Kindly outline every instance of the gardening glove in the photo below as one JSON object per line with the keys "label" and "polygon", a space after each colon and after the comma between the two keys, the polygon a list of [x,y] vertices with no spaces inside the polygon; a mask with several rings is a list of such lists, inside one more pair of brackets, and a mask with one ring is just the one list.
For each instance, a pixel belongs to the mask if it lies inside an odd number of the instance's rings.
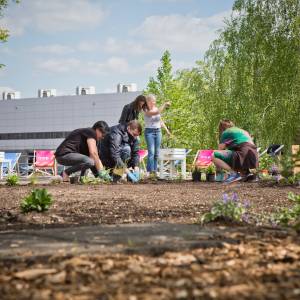
{"label": "gardening glove", "polygon": [[104,170],[100,170],[98,174],[100,179],[104,180],[105,181],[110,182],[112,181],[112,177],[105,171]]}
{"label": "gardening glove", "polygon": [[127,175],[130,181],[134,182],[132,183],[137,183],[138,181],[137,177],[133,174],[135,173],[129,172]]}

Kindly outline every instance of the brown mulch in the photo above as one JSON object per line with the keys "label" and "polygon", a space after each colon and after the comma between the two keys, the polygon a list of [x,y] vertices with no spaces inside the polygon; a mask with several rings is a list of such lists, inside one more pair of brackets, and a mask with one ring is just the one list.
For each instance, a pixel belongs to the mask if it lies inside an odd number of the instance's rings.
{"label": "brown mulch", "polygon": [[240,239],[240,244],[224,244],[222,248],[211,248],[169,253],[156,257],[141,255],[112,254],[104,255],[91,254],[64,257],[58,254],[48,258],[27,259],[15,261],[0,261],[0,291],[1,299],[62,300],[70,299],[75,300],[102,299],[126,299],[130,300],[141,299],[250,299],[300,299],[300,242],[298,236],[280,237],[269,233],[264,235],[246,234],[238,231],[227,236]]}

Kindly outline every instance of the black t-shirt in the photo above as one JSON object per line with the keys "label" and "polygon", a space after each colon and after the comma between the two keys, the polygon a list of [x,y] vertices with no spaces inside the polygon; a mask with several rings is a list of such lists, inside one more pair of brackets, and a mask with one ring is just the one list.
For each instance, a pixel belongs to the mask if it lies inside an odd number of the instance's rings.
{"label": "black t-shirt", "polygon": [[87,139],[91,138],[97,140],[96,135],[96,131],[91,128],[83,128],[81,129],[77,129],[71,132],[56,150],[55,156],[62,156],[71,153],[78,153],[89,156],[89,151],[87,141]]}

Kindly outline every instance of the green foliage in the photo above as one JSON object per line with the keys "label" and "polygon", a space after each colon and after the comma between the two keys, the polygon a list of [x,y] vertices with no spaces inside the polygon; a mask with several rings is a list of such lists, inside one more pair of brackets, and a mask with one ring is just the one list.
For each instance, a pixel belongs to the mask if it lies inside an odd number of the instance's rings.
{"label": "green foliage", "polygon": [[208,174],[215,174],[216,170],[216,168],[214,164],[210,164],[205,170],[204,168],[205,173]]}
{"label": "green foliage", "polygon": [[84,176],[80,178],[80,182],[83,184],[87,185],[91,184],[89,185],[95,185],[101,183],[101,179],[99,178],[92,177],[86,176]]}
{"label": "green foliage", "polygon": [[[9,36],[9,31],[6,29],[0,27],[0,42],[6,42]],[[9,0],[0,0],[0,18],[3,17],[3,10],[8,6]],[[19,0],[11,0],[14,2],[18,3],[21,1]],[[5,65],[1,64],[0,64],[0,69]]]}
{"label": "green foliage", "polygon": [[18,185],[19,181],[19,176],[16,174],[10,174],[12,175],[8,175],[6,179],[6,185],[10,186],[14,186]]}
{"label": "green foliage", "polygon": [[168,141],[167,146],[183,147],[197,149],[214,147],[218,144],[217,126],[220,119],[225,118],[232,119],[237,125],[253,134],[256,142],[260,146],[264,147],[272,143],[285,144],[288,150],[296,135],[299,122],[300,108],[300,38],[300,9],[299,0],[274,0],[270,1],[252,0],[235,0],[232,15],[226,22],[225,28],[221,31],[218,39],[213,42],[205,57],[204,61],[198,61],[193,69],[172,72],[170,52],[165,52],[161,60],[161,65],[157,72],[156,78],[150,78],[146,92],[157,94],[159,101],[171,100],[172,106],[164,115],[166,122],[176,139]]}
{"label": "green foliage", "polygon": [[274,158],[269,155],[262,155],[264,156],[260,157],[259,162],[259,170],[267,170],[269,171],[274,163]]}
{"label": "green foliage", "polygon": [[32,194],[28,195],[25,199],[24,198],[21,204],[21,210],[24,214],[25,213],[32,211],[42,212],[48,210],[51,205],[53,202],[51,194],[50,195],[46,189],[35,189],[30,193]]}
{"label": "green foliage", "polygon": [[238,198],[237,194],[234,193],[230,198],[228,194],[223,194],[223,199],[215,202],[211,208],[210,212],[206,213],[202,216],[200,220],[201,224],[203,224],[214,221],[221,221],[238,222],[247,221],[247,209],[250,205],[247,203],[241,203]]}
{"label": "green foliage", "polygon": [[29,184],[32,185],[36,185],[38,181],[37,177],[34,173],[31,177],[30,175],[29,182]]}
{"label": "green foliage", "polygon": [[285,226],[291,225],[295,225],[297,226],[300,219],[300,195],[297,195],[291,192],[288,194],[288,198],[294,205],[290,208],[286,208],[282,209],[276,214],[273,217],[275,223],[278,224]]}

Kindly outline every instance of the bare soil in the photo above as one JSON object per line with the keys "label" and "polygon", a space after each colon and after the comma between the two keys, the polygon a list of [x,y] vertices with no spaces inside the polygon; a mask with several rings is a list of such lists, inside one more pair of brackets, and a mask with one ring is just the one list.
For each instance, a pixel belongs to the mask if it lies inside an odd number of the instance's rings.
{"label": "bare soil", "polygon": [[290,190],[299,194],[300,188],[284,187],[268,187],[262,186],[257,183],[238,184],[227,186],[215,183],[167,183],[158,182],[151,184],[143,184],[137,185],[127,184],[105,185],[77,185],[63,184],[43,186],[53,195],[54,203],[50,210],[42,214],[38,213],[20,214],[20,201],[32,190],[33,186],[22,186],[12,187],[0,186],[0,230],[15,229],[22,229],[30,227],[37,227],[69,225],[98,224],[114,224],[159,222],[194,223],[198,221],[200,215],[207,211],[215,200],[222,198],[223,193],[231,193],[236,192],[241,200],[250,202],[252,213],[266,214],[274,212],[281,207],[286,207],[290,205],[287,195]]}
{"label": "bare soil", "polygon": [[[210,224],[209,228],[223,228],[222,238],[233,239],[235,243],[223,242],[219,245],[171,252],[164,252],[154,255],[147,253],[137,253],[133,254],[119,253],[88,252],[84,254],[64,253],[56,252],[47,256],[22,256],[12,259],[0,257],[0,299],[58,300],[117,299],[139,300],[145,299],[300,299],[300,236],[292,230],[271,229],[252,225],[240,226],[229,224]],[[221,198],[223,193],[237,192],[241,199],[250,201],[252,212],[266,215],[291,204],[287,197],[289,190],[299,194],[299,188],[283,187],[267,187],[254,183],[229,186],[211,183],[157,183],[152,184],[83,186],[63,184],[46,186],[55,201],[50,210],[42,214],[32,213],[24,215],[19,212],[20,199],[30,192],[33,187],[0,187],[0,231],[16,233],[21,229],[44,228],[77,226],[87,224],[113,224],[165,222],[190,224],[198,221],[200,215],[208,210],[214,201]]]}

